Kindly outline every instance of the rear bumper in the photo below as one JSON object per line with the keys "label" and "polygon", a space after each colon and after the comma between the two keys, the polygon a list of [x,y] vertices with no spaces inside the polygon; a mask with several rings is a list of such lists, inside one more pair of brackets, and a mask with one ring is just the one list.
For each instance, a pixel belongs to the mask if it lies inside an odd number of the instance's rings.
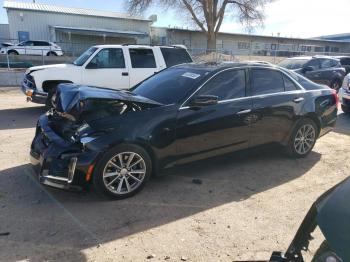
{"label": "rear bumper", "polygon": [[[97,152],[85,151],[78,145],[72,142],[67,141],[57,135],[48,125],[48,116],[44,115],[39,118],[36,134],[31,146],[30,157],[32,165],[38,176],[40,182],[46,185],[62,189],[76,190],[84,188],[89,182],[93,170],[93,166],[97,158],[98,154]],[[86,176],[90,172],[89,177]]]}

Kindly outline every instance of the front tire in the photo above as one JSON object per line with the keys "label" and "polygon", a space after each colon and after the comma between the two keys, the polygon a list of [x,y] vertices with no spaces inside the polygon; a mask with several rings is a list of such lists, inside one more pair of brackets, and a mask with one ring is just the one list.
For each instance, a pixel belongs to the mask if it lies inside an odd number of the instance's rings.
{"label": "front tire", "polygon": [[330,262],[328,261],[337,262],[342,262],[342,261],[337,255],[337,254],[332,251],[327,241],[325,240],[320,246],[316,252],[312,260],[312,262]]}
{"label": "front tire", "polygon": [[142,190],[150,176],[152,169],[152,162],[150,157],[144,149],[136,145],[128,144],[120,145],[108,151],[97,164],[93,176],[93,185],[96,192],[114,199],[122,199],[130,197]]}
{"label": "front tire", "polygon": [[47,56],[57,56],[57,54],[55,52],[51,51],[47,53]]}
{"label": "front tire", "polygon": [[341,105],[342,111],[346,114],[350,114],[350,107],[344,106],[346,105]]}
{"label": "front tire", "polygon": [[19,53],[15,50],[9,50],[8,53],[8,55],[19,55]]}
{"label": "front tire", "polygon": [[289,140],[289,142],[286,148],[287,153],[290,157],[297,158],[302,158],[307,156],[312,150],[315,144],[318,134],[318,130],[317,126],[314,121],[308,118],[306,118],[299,121],[295,127]]}

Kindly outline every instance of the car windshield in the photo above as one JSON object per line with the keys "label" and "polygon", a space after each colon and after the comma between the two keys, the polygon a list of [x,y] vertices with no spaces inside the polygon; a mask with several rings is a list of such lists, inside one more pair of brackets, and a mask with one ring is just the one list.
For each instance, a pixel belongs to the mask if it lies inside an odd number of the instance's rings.
{"label": "car windshield", "polygon": [[280,66],[289,69],[298,69],[303,67],[309,60],[307,59],[287,59],[285,60],[284,60],[278,64]]}
{"label": "car windshield", "polygon": [[92,47],[87,50],[74,61],[73,64],[77,66],[82,66],[90,57],[97,49],[96,47]]}
{"label": "car windshield", "polygon": [[186,97],[188,97],[202,81],[208,73],[207,71],[190,68],[180,68],[174,67],[165,70],[149,78],[142,82],[131,90],[134,94],[139,95],[163,104],[178,104],[184,101]]}

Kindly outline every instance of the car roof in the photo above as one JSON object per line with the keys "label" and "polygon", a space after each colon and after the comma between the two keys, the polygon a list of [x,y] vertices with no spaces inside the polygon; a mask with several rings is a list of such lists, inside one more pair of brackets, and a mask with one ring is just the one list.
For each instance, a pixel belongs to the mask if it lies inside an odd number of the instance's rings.
{"label": "car roof", "polygon": [[322,55],[316,55],[314,56],[300,56],[288,58],[286,59],[291,60],[309,60],[319,58],[324,58],[328,59],[337,60],[340,58],[338,57]]}
{"label": "car roof", "polygon": [[110,44],[106,45],[96,45],[92,47],[101,48],[110,48],[121,47],[125,46],[133,48],[149,48],[156,47],[169,48],[186,49],[184,46],[180,45],[160,45],[153,45],[131,44]]}
{"label": "car roof", "polygon": [[269,63],[265,63],[258,61],[251,62],[250,61],[246,61],[242,62],[197,62],[182,64],[173,67],[180,68],[191,70],[191,69],[205,71],[209,72],[214,73],[227,69],[234,68],[246,67],[248,66],[253,67],[257,66],[261,68],[280,68],[280,67]]}

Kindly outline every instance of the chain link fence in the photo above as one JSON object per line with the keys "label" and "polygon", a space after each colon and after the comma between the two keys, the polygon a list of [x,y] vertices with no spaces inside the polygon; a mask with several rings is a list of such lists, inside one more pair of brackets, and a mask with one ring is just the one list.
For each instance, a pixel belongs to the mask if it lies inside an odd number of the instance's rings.
{"label": "chain link fence", "polygon": [[[0,53],[0,69],[7,70],[21,70],[33,66],[54,64],[61,63],[71,63],[82,53],[92,45],[85,43],[57,42],[50,46],[14,46],[14,44],[19,42],[15,39],[0,39],[1,46]],[[243,48],[240,42],[231,44],[234,47],[241,47],[241,49],[234,48],[230,49],[219,48],[211,50],[200,48],[189,48],[188,50],[195,62],[204,62],[243,61],[261,61],[276,64],[288,57],[301,56],[312,56],[316,55],[337,56],[350,56],[350,53],[330,52],[320,51],[316,48],[307,47],[300,50],[295,50],[295,45],[289,45],[277,46],[275,51],[270,48],[261,48],[251,45]]]}

